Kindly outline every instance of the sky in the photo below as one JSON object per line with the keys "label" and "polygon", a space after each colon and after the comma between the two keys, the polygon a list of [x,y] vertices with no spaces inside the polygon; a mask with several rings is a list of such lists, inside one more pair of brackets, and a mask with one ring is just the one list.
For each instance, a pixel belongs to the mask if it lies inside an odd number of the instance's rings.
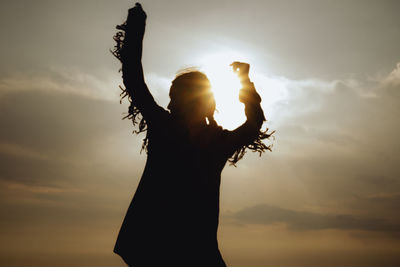
{"label": "sky", "polygon": [[[219,242],[224,259],[230,267],[396,266],[400,266],[400,126],[399,122],[400,110],[400,1],[350,1],[209,1],[158,1],[144,0],[142,4],[148,16],[144,48],[143,63],[147,84],[159,104],[166,108],[170,83],[179,70],[192,66],[204,70],[213,83],[219,112],[216,116],[218,123],[230,130],[244,121],[243,108],[237,100],[234,78],[225,73],[231,60],[242,60],[251,64],[251,77],[263,100],[262,104],[268,121],[263,126],[276,131],[272,151],[262,156],[249,152],[235,167],[227,165],[222,173]],[[0,164],[0,266],[124,266],[122,260],[112,252],[117,233],[144,168],[146,154],[140,151],[143,135],[131,134],[134,128],[129,121],[120,119],[127,110],[127,102],[119,103],[120,63],[110,54],[116,25],[124,21],[132,1],[80,0],[63,1],[45,0],[3,0],[0,12]]]}

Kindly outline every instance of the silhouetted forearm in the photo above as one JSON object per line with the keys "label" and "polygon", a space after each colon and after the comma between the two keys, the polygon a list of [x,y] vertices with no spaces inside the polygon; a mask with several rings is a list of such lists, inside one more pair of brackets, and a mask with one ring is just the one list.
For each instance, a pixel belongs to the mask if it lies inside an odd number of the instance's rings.
{"label": "silhouetted forearm", "polygon": [[260,104],[261,102],[261,98],[255,89],[254,85],[249,79],[241,80],[242,85],[242,89],[241,89],[239,97],[241,102],[245,104],[245,112],[247,119],[245,123],[250,125],[248,126],[254,128],[258,131],[262,125],[265,120],[264,114]]}
{"label": "silhouetted forearm", "polygon": [[245,123],[244,123],[233,131],[226,131],[226,139],[224,143],[226,144],[227,153],[231,156],[234,151],[244,146],[247,146],[253,143],[258,137],[260,133],[260,129],[262,125],[265,120],[264,114],[260,104],[261,100],[260,96],[256,91],[253,84],[248,78],[241,81],[243,86],[240,92],[239,98],[241,102],[245,104],[245,113],[247,118]]}
{"label": "silhouetted forearm", "polygon": [[141,58],[142,60],[143,40],[145,28],[145,22],[146,16],[142,8],[137,6],[129,10],[128,16],[125,28],[125,35],[123,48],[121,54],[123,81],[127,92],[131,98],[134,104],[142,113],[146,113],[146,109],[151,109],[155,104],[154,100],[145,82]]}
{"label": "silhouetted forearm", "polygon": [[236,144],[240,146],[246,145],[253,142],[258,135],[260,129],[262,125],[265,120],[264,114],[260,104],[261,98],[256,91],[253,83],[248,79],[242,80],[242,88],[239,97],[241,102],[245,104],[245,108],[246,122],[235,130],[233,132],[234,135],[236,135]]}

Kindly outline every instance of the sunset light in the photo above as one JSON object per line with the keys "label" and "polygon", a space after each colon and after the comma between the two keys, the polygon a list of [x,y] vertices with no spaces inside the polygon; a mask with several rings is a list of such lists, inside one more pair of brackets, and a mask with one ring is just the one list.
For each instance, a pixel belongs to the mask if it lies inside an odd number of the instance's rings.
{"label": "sunset light", "polygon": [[226,129],[233,129],[241,125],[245,121],[244,106],[241,102],[240,104],[238,97],[241,86],[238,76],[234,73],[230,64],[234,61],[240,60],[246,62],[245,60],[236,53],[220,53],[204,57],[201,62],[201,71],[204,71],[210,80],[216,103],[216,111],[214,115],[216,121]]}
{"label": "sunset light", "polygon": [[283,77],[268,76],[266,73],[259,72],[255,67],[252,59],[237,52],[228,50],[228,51],[218,53],[205,56],[200,59],[200,70],[204,72],[208,77],[211,83],[212,88],[215,97],[217,110],[214,115],[217,122],[225,128],[231,130],[241,125],[246,119],[244,111],[244,105],[238,101],[239,92],[241,85],[238,76],[234,73],[230,64],[235,61],[245,62],[250,64],[250,71],[249,75],[262,99],[262,107],[268,111],[269,116],[274,115],[276,104],[285,100],[288,96],[288,88],[289,81]]}
{"label": "sunset light", "polygon": [[[2,38],[0,45],[0,267],[125,267],[129,266],[218,267],[374,267],[400,266],[400,48],[400,1],[243,0],[165,1],[104,1],[4,0],[0,11]],[[251,80],[241,79],[231,65],[234,61],[240,75]]]}

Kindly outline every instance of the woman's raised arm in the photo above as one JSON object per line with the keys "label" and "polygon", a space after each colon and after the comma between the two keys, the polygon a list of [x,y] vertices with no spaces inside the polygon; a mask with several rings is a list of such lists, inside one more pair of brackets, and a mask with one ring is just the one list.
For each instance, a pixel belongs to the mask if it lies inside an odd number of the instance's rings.
{"label": "woman's raised arm", "polygon": [[[151,125],[159,116],[160,111],[164,111],[164,109],[157,105],[146,84],[144,78],[143,69],[141,60],[142,58],[143,40],[147,16],[139,3],[137,3],[133,8],[129,9],[127,20],[124,24],[118,26],[116,28],[125,32],[122,32],[114,38],[117,42],[116,50],[114,51],[114,55],[119,58],[122,64],[122,75],[126,93],[130,97],[133,106],[131,109],[138,109],[148,125]],[[130,113],[135,113],[130,109]]]}
{"label": "woman's raised arm", "polygon": [[246,148],[259,152],[262,152],[270,148],[261,141],[271,136],[265,132],[260,131],[262,125],[265,120],[264,114],[260,104],[261,98],[255,89],[254,85],[250,80],[248,75],[249,73],[249,64],[240,62],[233,62],[231,65],[238,75],[242,85],[239,95],[239,101],[245,104],[245,114],[247,118],[246,122],[234,130],[225,132],[224,143],[226,150],[229,156],[232,156],[230,162],[234,164],[243,157]]}

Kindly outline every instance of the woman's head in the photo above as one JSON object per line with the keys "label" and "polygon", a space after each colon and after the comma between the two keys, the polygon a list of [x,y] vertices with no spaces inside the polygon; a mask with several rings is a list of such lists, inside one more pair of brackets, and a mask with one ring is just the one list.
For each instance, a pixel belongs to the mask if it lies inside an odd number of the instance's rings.
{"label": "woman's head", "polygon": [[213,120],[213,116],[215,109],[215,100],[212,92],[210,83],[206,75],[199,71],[189,71],[177,75],[173,81],[170,90],[170,101],[168,108],[171,112],[173,114],[197,120],[208,118],[209,120]]}

